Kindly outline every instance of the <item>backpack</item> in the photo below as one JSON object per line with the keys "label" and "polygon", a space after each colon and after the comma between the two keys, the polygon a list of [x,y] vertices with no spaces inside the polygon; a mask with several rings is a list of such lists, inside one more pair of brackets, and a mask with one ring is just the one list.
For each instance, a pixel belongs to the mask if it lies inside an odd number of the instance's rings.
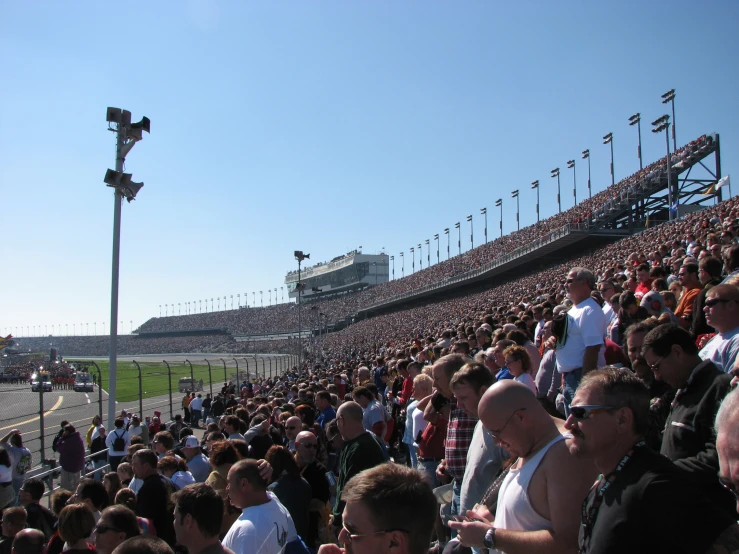
{"label": "backpack", "polygon": [[119,452],[125,452],[126,448],[126,442],[124,438],[120,435],[119,435],[114,431],[116,437],[113,442],[113,447],[114,451]]}

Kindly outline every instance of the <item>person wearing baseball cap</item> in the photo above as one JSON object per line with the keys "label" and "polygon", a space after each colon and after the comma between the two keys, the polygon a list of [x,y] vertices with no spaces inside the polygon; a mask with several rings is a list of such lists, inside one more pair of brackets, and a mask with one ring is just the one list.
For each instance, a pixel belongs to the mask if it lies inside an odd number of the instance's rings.
{"label": "person wearing baseball cap", "polygon": [[205,482],[209,475],[212,469],[207,457],[203,455],[199,441],[196,437],[191,435],[185,438],[183,442],[182,450],[187,462],[188,468],[196,482]]}

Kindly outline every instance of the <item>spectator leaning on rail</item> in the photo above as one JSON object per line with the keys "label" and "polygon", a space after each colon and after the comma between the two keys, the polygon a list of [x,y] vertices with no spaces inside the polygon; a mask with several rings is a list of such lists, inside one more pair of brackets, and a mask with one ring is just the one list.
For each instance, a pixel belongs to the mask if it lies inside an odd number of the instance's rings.
{"label": "spectator leaning on rail", "polygon": [[85,447],[83,438],[73,425],[67,424],[63,429],[62,435],[57,442],[56,449],[60,456],[59,461],[61,469],[61,487],[68,490],[75,490],[81,478],[80,472],[84,469],[85,463]]}

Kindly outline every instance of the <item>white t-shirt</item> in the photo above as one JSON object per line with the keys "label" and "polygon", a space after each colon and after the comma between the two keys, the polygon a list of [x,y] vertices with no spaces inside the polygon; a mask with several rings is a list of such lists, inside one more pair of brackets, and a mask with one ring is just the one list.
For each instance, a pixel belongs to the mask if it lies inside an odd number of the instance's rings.
{"label": "white t-shirt", "polygon": [[731,371],[739,353],[739,327],[724,333],[717,333],[704,347],[699,353],[701,360],[709,360],[713,362],[717,368],[726,373]]}
{"label": "white t-shirt", "polygon": [[567,339],[564,346],[556,350],[557,369],[562,374],[570,372],[583,366],[583,360],[586,347],[601,345],[598,357],[598,366],[606,365],[604,356],[605,346],[605,337],[607,326],[606,317],[602,309],[592,298],[588,298],[571,308],[567,313],[568,321]]}
{"label": "white t-shirt", "polygon": [[[122,457],[127,455],[127,450],[130,445],[130,437],[127,431],[122,428],[115,428],[106,436],[105,443],[109,450],[109,456],[118,457]],[[125,448],[121,451],[116,451],[114,448],[114,441],[120,437],[125,441]]]}
{"label": "white t-shirt", "polygon": [[424,410],[417,409],[412,413],[413,431],[413,438],[415,442],[420,434],[425,430],[428,423],[424,418]]}
{"label": "white t-shirt", "polygon": [[178,471],[173,474],[170,480],[174,483],[178,490],[183,488],[188,485],[193,484],[196,482],[192,474],[188,471]]}
{"label": "white t-shirt", "polygon": [[371,432],[374,425],[379,422],[383,422],[387,419],[385,410],[378,401],[372,400],[363,411],[363,416],[364,426],[366,430]]}
{"label": "white t-shirt", "polygon": [[538,395],[537,388],[533,378],[529,373],[524,373],[514,379],[517,381],[523,383],[529,387],[535,395]]}
{"label": "white t-shirt", "polygon": [[288,542],[295,540],[298,536],[292,519],[288,511],[279,501],[273,493],[267,492],[270,500],[267,504],[245,508],[240,516],[231,527],[222,542],[223,546],[230,549],[237,554],[243,553],[254,554],[279,554]]}

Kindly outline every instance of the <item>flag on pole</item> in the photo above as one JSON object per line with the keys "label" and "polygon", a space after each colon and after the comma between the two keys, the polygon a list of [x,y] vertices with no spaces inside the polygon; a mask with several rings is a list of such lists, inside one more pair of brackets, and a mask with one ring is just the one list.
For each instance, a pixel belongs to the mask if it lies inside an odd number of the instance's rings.
{"label": "flag on pole", "polygon": [[706,195],[714,194],[716,189],[716,184],[712,184],[706,191],[701,194]]}
{"label": "flag on pole", "polygon": [[670,211],[674,214],[676,214],[678,210],[678,201],[676,200],[670,208]]}
{"label": "flag on pole", "polygon": [[723,177],[717,182],[715,186],[716,190],[717,190],[725,186],[730,186],[730,176],[728,175]]}

